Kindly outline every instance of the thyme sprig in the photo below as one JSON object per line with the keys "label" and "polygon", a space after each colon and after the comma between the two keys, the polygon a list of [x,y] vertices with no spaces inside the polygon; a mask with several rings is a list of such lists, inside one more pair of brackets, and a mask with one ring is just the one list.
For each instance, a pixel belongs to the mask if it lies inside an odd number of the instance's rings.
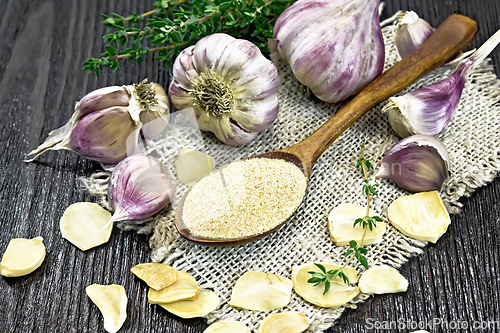
{"label": "thyme sprig", "polygon": [[364,178],[364,183],[362,187],[362,192],[365,197],[366,195],[366,216],[356,219],[352,226],[355,227],[359,224],[364,229],[359,244],[354,240],[349,241],[349,250],[345,252],[345,257],[349,257],[343,266],[337,269],[334,269],[327,271],[323,265],[316,263],[315,264],[322,272],[308,271],[313,276],[306,282],[314,284],[313,286],[318,286],[324,282],[324,290],[323,295],[329,291],[331,283],[330,281],[339,276],[345,284],[349,285],[350,281],[344,270],[351,261],[355,259],[363,265],[367,270],[369,267],[368,261],[365,255],[368,251],[368,248],[362,246],[368,229],[371,231],[376,227],[377,223],[384,221],[378,216],[370,216],[369,211],[371,199],[378,195],[376,188],[377,184],[370,184],[368,177],[368,171],[373,170],[373,166],[364,156],[364,144],[361,148],[361,155],[356,165],[357,169],[361,168]]}
{"label": "thyme sprig", "polygon": [[[154,3],[154,9],[142,14],[132,13],[126,17],[115,13],[110,16],[101,14],[104,19],[103,24],[109,27],[108,32],[104,37],[106,51],[102,53],[100,58],[92,58],[85,61],[83,69],[95,73],[99,76],[101,67],[108,67],[113,71],[118,70],[120,64],[119,60],[125,58],[140,64],[147,54],[153,52],[160,53],[155,58],[160,61],[164,61],[169,68],[173,57],[178,55],[183,48],[194,44],[203,37],[217,32],[226,33],[236,38],[244,38],[253,42],[264,52],[268,52],[268,39],[272,37],[274,23],[278,17],[292,2],[291,0],[234,0],[230,1],[216,0],[159,0]],[[144,20],[148,22],[142,29],[136,26]]]}

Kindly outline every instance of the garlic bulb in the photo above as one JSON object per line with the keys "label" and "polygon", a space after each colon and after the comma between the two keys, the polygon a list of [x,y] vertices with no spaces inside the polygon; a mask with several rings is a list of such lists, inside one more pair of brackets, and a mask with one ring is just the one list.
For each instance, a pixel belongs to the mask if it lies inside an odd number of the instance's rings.
{"label": "garlic bulb", "polygon": [[173,66],[173,79],[169,88],[169,93],[173,106],[177,111],[193,109],[200,129],[213,132],[220,141],[231,145],[239,145],[247,143],[254,139],[258,133],[268,128],[275,120],[279,110],[277,94],[279,86],[279,77],[275,65],[264,57],[256,46],[248,41],[234,38],[226,34],[218,33],[203,38],[194,45],[183,50],[176,59]]}
{"label": "garlic bulb", "polygon": [[95,161],[106,164],[116,164],[127,156],[137,151],[137,144],[140,129],[143,137],[148,138],[154,137],[162,131],[168,123],[169,107],[168,98],[164,90],[160,85],[155,83],[147,84],[147,79],[140,83],[121,87],[115,86],[98,89],[86,95],[76,104],[74,113],[69,121],[62,127],[51,132],[45,141],[36,149],[32,151],[27,155],[37,154],[32,158],[25,161],[30,162],[35,160],[38,156],[49,150],[57,150],[64,149],[72,151],[80,155]]}
{"label": "garlic bulb", "polygon": [[448,163],[449,165],[449,157],[445,147],[439,140],[433,137],[424,135],[414,135],[401,140],[388,151],[382,160],[382,165],[375,176],[377,178],[385,178],[392,179],[402,188],[412,192],[418,192],[435,190],[439,189],[449,176]]}
{"label": "garlic bulb", "polygon": [[413,11],[411,11],[402,13],[398,18],[397,27],[397,32],[395,42],[397,50],[401,58],[405,57],[413,52],[429,38],[435,30],[431,25],[421,18]]}
{"label": "garlic bulb", "polygon": [[298,81],[309,88],[319,99],[330,103],[339,102],[356,93],[382,73],[385,53],[378,12],[379,0],[303,0],[296,2],[282,13],[275,24],[273,36],[277,49],[281,57],[287,60],[294,74]]}
{"label": "garlic bulb", "polygon": [[175,184],[166,167],[154,158],[146,155],[138,154],[127,157],[119,163],[113,171],[110,178],[108,188],[108,200],[114,212],[109,223],[120,221],[129,221],[140,223],[159,213],[170,203],[175,191]]}
{"label": "garlic bulb", "polygon": [[451,120],[457,107],[468,76],[473,69],[485,59],[500,42],[500,29],[468,58],[461,61],[453,73],[448,77],[432,85],[415,90],[402,96],[390,98],[388,103],[381,111],[387,113],[390,125],[399,136],[404,137],[416,134],[421,134],[435,136],[442,132]]}

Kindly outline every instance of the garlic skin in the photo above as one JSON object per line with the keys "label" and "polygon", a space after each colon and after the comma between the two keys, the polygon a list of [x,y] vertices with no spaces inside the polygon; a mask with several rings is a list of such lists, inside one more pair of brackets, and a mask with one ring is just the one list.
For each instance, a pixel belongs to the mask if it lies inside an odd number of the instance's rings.
{"label": "garlic skin", "polygon": [[108,200],[114,212],[109,223],[120,221],[129,221],[137,223],[142,223],[162,211],[171,201],[175,192],[175,184],[166,167],[153,157],[141,154],[137,154],[128,157],[119,163],[113,171],[110,178],[108,186]]}
{"label": "garlic skin", "polygon": [[274,64],[263,56],[258,48],[249,41],[234,38],[222,33],[216,33],[203,38],[193,46],[184,49],[176,59],[173,66],[173,79],[169,88],[170,99],[175,109],[179,111],[192,109],[195,113],[199,128],[203,130],[213,132],[220,141],[232,145],[241,145],[249,142],[255,138],[258,133],[268,128],[276,119],[279,109],[277,94],[279,86],[279,77],[278,72]]}
{"label": "garlic skin", "polygon": [[282,13],[275,24],[273,36],[276,47],[281,57],[287,60],[294,74],[298,81],[309,88],[319,99],[329,103],[339,102],[358,92],[375,78],[382,73],[384,62],[385,53],[378,12],[379,0],[303,0],[296,2]]}
{"label": "garlic skin", "polygon": [[396,38],[395,39],[396,48],[401,58],[408,56],[425,42],[435,30],[431,25],[421,18],[413,11],[403,12],[398,18]]}
{"label": "garlic skin", "polygon": [[441,133],[451,120],[460,100],[468,76],[475,67],[483,61],[500,42],[500,29],[468,58],[461,60],[452,74],[448,77],[432,85],[418,89],[398,97],[392,97],[382,110],[383,113],[387,113],[390,125],[397,134],[402,137],[418,134],[436,136]]}
{"label": "garlic skin", "polygon": [[421,135],[414,135],[401,140],[388,151],[382,160],[382,165],[374,177],[391,179],[397,183],[400,187],[411,192],[420,192],[436,190],[440,189],[443,183],[448,179],[450,174],[448,167],[450,159],[444,145],[437,139],[431,136]]}
{"label": "garlic skin", "polygon": [[95,90],[84,96],[75,106],[75,110],[69,121],[62,127],[52,131],[44,142],[39,147],[28,154],[36,156],[24,161],[31,162],[48,150],[69,150],[89,159],[106,164],[116,164],[132,153],[137,152],[137,141],[140,133],[143,138],[152,138],[161,132],[168,125],[169,107],[168,98],[163,88],[155,83],[146,84],[147,79],[140,83],[122,87],[116,86],[107,87]]}

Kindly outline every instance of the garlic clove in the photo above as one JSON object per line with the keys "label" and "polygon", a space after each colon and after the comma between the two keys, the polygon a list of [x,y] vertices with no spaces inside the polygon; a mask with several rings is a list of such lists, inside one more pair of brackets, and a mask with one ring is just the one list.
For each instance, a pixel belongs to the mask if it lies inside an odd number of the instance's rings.
{"label": "garlic clove", "polygon": [[175,270],[170,266],[165,264],[159,263],[143,263],[135,266],[131,268],[131,272],[146,283],[149,287],[153,289],[158,291],[171,285],[176,282],[177,276]]}
{"label": "garlic clove", "polygon": [[434,243],[446,232],[450,222],[450,218],[446,209],[439,195],[436,191],[429,191],[401,197],[392,202],[388,209],[388,219],[399,231],[408,236],[423,241],[428,241]]}
{"label": "garlic clove", "polygon": [[285,306],[290,302],[292,286],[292,281],[285,277],[273,274],[254,271],[249,271],[238,279],[233,289],[229,303],[230,306],[257,311],[268,311],[281,308]]}
{"label": "garlic clove", "polygon": [[250,332],[247,327],[243,323],[235,321],[227,320],[229,321],[220,321],[213,324],[203,331],[203,333],[250,333]]}
{"label": "garlic clove", "polygon": [[148,299],[149,303],[153,304],[166,303],[171,303],[184,300],[191,300],[195,299],[200,291],[200,287],[194,278],[189,274],[183,271],[176,271],[176,279],[174,283],[164,288],[157,290],[150,288],[148,294]]}
{"label": "garlic clove", "polygon": [[445,147],[439,140],[433,137],[424,135],[414,135],[401,140],[388,151],[382,160],[382,164],[375,176],[377,178],[386,178],[391,179],[397,183],[403,189],[413,192],[431,191],[439,189],[442,185],[449,177],[448,165],[450,160]]}
{"label": "garlic clove", "polygon": [[110,205],[115,212],[112,217],[111,222],[124,221],[131,221],[137,223],[141,223],[161,212],[166,207],[170,204],[175,192],[175,183],[166,167],[156,159],[147,155],[137,154],[128,157],[121,161],[112,172],[108,188],[108,198]]}
{"label": "garlic clove", "polygon": [[207,290],[201,290],[195,299],[189,300],[178,301],[173,303],[161,303],[157,304],[169,312],[182,318],[187,318],[204,317],[210,313],[217,308],[220,303],[219,297],[213,291]]}
{"label": "garlic clove", "polygon": [[261,324],[259,331],[259,333],[300,333],[305,331],[309,326],[308,321],[304,314],[297,312],[291,311],[271,314],[264,319]]}
{"label": "garlic clove", "polygon": [[379,19],[378,9],[379,1],[375,0],[336,1],[324,0],[306,0],[296,2],[281,14],[275,24],[273,35],[276,47],[281,57],[287,60],[297,80],[306,86],[320,99],[329,103],[335,103],[343,100],[359,91],[381,73],[383,69],[385,52]]}
{"label": "garlic clove", "polygon": [[99,309],[104,319],[104,329],[109,332],[113,333],[119,331],[127,317],[126,310],[128,299],[125,290],[123,286],[114,284],[112,285],[102,285],[94,284],[86,287],[86,292],[88,296]]}
{"label": "garlic clove", "polygon": [[396,47],[401,58],[405,57],[414,51],[428,39],[435,29],[428,23],[422,19],[413,11],[408,11],[403,13],[398,17],[396,38],[395,41]]}
{"label": "garlic clove", "polygon": [[111,214],[95,203],[79,202],[71,205],[66,209],[60,220],[60,229],[62,237],[66,239],[83,251],[84,251],[108,242],[111,234],[113,225],[109,223],[111,218]]}
{"label": "garlic clove", "polygon": [[15,277],[27,275],[31,273],[41,266],[45,258],[46,252],[42,237],[36,237],[32,239],[17,238],[11,239],[3,255],[2,260],[0,263],[0,275],[8,277]]}
{"label": "garlic clove", "polygon": [[176,171],[177,175],[177,179],[182,183],[189,185],[191,185],[206,175],[213,171],[215,166],[212,158],[208,155],[198,151],[188,148],[182,148],[174,164]]}
{"label": "garlic clove", "polygon": [[[362,216],[366,216],[366,208],[354,204],[346,203],[338,206],[330,212],[328,220],[328,227],[332,241],[338,246],[347,246],[351,240],[356,240],[359,244],[363,234],[363,228],[359,225],[353,227],[355,220]],[[367,230],[363,242],[364,245],[377,244],[381,242],[386,229],[386,224],[382,222],[378,222],[376,226],[371,230]],[[375,215],[370,210],[370,216]]]}
{"label": "garlic clove", "polygon": [[111,86],[98,89],[91,92],[84,96],[75,106],[75,121],[79,121],[85,116],[91,113],[95,112],[115,106],[123,106],[125,107],[129,105],[130,96],[128,92],[124,87],[118,86]]}
{"label": "garlic clove", "polygon": [[408,285],[408,281],[395,269],[386,265],[381,265],[377,266],[372,266],[361,275],[358,285],[362,293],[379,294],[395,293],[407,291]]}
{"label": "garlic clove", "polygon": [[[307,272],[312,271],[320,272],[319,268],[313,263],[307,263],[300,266],[293,266],[292,271],[293,290],[304,299],[313,304],[322,307],[336,307],[347,303],[352,300],[355,296],[359,294],[359,289],[350,285],[346,285],[340,277],[330,280],[331,283],[329,291],[325,294],[323,294],[324,289],[319,286],[314,287],[313,284],[307,282],[312,275]],[[358,281],[356,270],[350,267],[345,267],[344,271],[352,284]],[[325,267],[327,271],[340,268],[341,266],[325,263],[320,263]]]}

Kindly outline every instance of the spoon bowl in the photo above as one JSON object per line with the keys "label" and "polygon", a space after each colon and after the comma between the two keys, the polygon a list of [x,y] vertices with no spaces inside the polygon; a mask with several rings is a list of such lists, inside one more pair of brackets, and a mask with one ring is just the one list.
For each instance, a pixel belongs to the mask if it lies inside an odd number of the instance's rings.
{"label": "spoon bowl", "polygon": [[[355,121],[374,106],[404,89],[428,72],[440,66],[463,50],[474,38],[478,32],[476,22],[470,18],[459,14],[453,14],[446,19],[435,31],[428,40],[421,45],[416,51],[404,58],[374,80],[360,92],[332,117],[308,137],[302,141],[292,146],[248,158],[262,158],[283,160],[294,164],[302,171],[308,182],[313,164],[330,145],[338,137]],[[211,238],[199,236],[190,232],[183,220],[183,209],[185,200],[191,189],[189,189],[178,205],[175,216],[175,225],[180,234],[186,239],[199,244],[214,246],[230,246],[244,244],[265,237],[282,226],[288,219],[282,221],[274,227],[261,233],[235,238]]]}

